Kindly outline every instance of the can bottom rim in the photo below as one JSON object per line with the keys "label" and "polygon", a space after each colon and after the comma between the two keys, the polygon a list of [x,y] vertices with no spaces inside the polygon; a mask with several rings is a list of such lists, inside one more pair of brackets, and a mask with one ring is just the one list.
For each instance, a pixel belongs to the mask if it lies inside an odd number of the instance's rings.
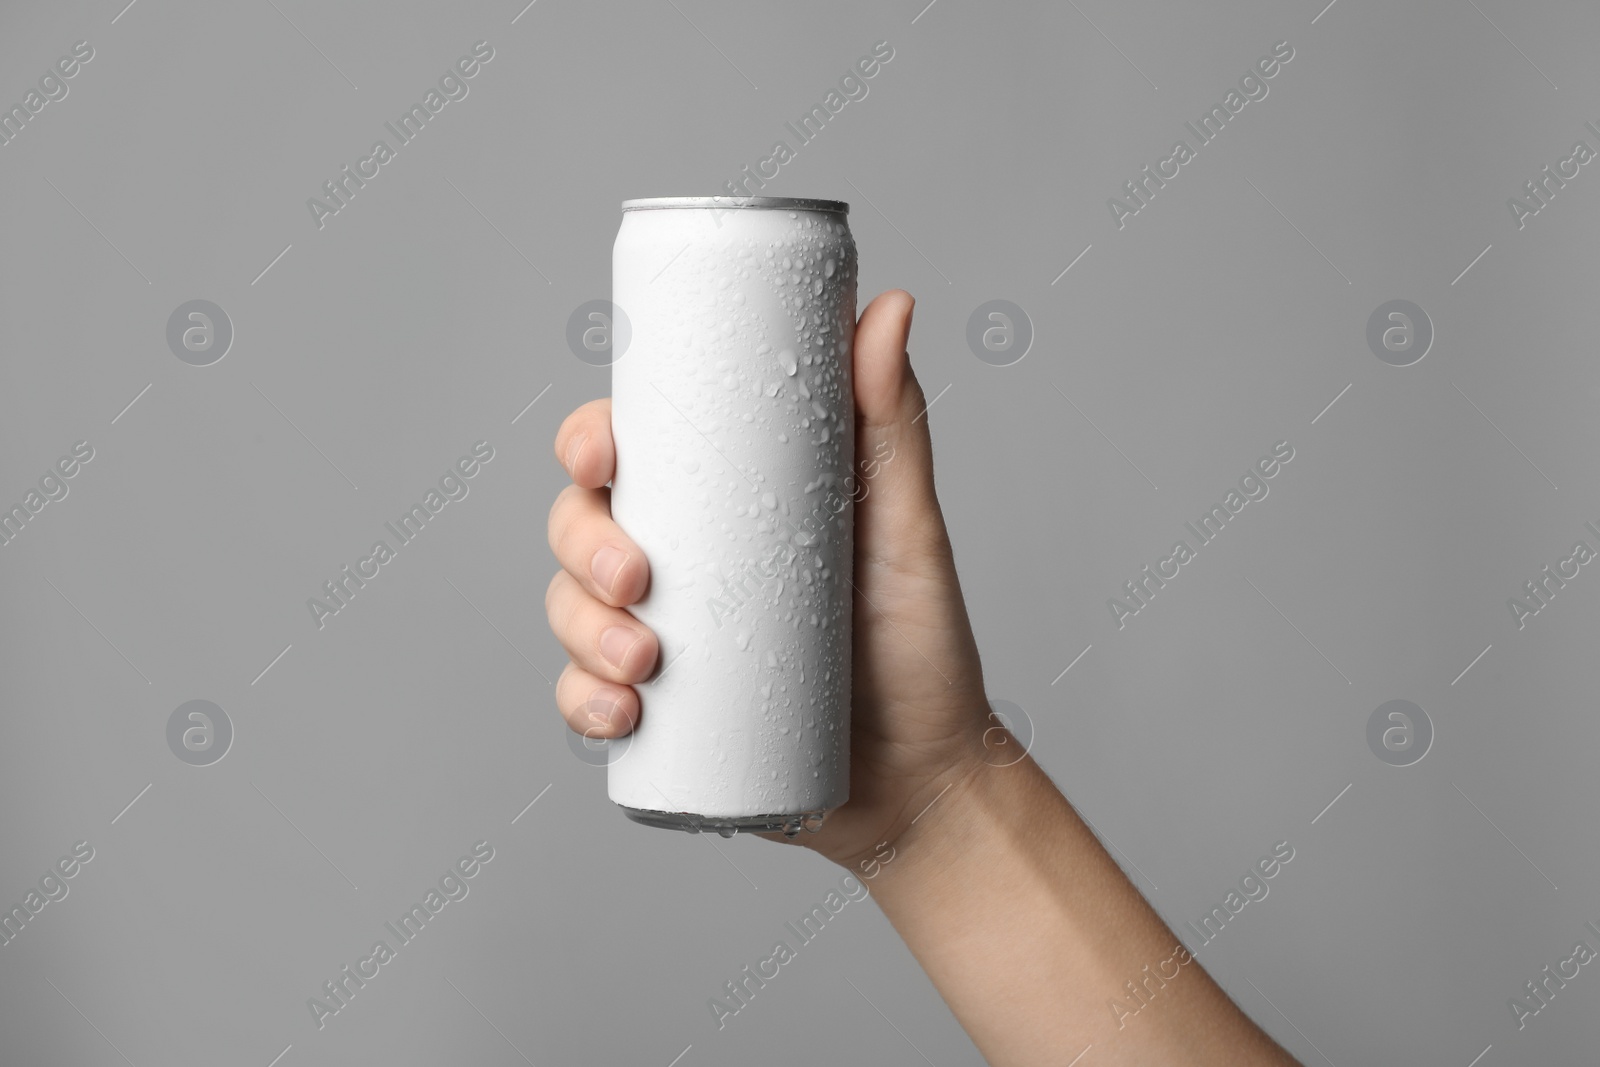
{"label": "can bottom rim", "polygon": [[690,833],[714,832],[726,838],[738,833],[780,832],[789,837],[795,837],[802,829],[815,834],[820,828],[829,809],[822,809],[790,814],[764,814],[748,816],[712,817],[686,812],[669,812],[618,805],[628,819],[652,827],[678,830]]}

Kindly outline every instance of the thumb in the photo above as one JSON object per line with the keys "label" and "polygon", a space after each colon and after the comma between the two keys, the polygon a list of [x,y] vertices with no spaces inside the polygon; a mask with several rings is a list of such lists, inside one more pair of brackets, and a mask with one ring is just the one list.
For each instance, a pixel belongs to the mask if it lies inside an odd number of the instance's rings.
{"label": "thumb", "polygon": [[855,539],[858,562],[919,571],[931,563],[948,565],[951,549],[934,488],[931,442],[924,393],[911,368],[906,348],[915,300],[903,290],[891,290],[876,297],[862,313],[855,332],[853,365],[856,412]]}

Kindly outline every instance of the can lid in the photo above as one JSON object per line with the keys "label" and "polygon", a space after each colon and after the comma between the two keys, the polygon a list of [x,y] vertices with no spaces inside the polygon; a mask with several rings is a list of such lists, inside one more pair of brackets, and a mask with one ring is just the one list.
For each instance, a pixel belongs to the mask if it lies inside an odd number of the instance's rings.
{"label": "can lid", "polygon": [[621,205],[623,211],[663,209],[780,210],[834,212],[848,215],[849,205],[840,201],[806,198],[714,196],[704,197],[684,197],[661,197],[624,200]]}

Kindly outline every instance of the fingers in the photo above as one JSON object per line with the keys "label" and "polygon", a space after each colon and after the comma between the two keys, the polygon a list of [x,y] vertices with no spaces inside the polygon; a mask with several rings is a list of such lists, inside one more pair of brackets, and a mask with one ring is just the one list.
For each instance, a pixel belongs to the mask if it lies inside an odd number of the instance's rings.
{"label": "fingers", "polygon": [[915,301],[907,292],[892,289],[875,298],[861,314],[855,335],[853,364],[857,425],[857,481],[856,542],[863,559],[891,565],[942,559],[949,555],[948,538],[934,488],[932,453],[925,395],[911,368],[906,348]]}
{"label": "fingers", "polygon": [[909,423],[920,411],[920,390],[910,369],[906,349],[915,302],[914,297],[902,290],[889,290],[875,298],[860,315],[854,341],[854,381],[858,416],[869,426],[886,426],[903,421]]}
{"label": "fingers", "polygon": [[606,604],[619,607],[636,602],[644,595],[648,582],[648,565],[642,552],[610,517],[608,488],[566,487],[558,496],[549,516],[548,535],[550,546],[561,566],[582,585],[589,594]]}
{"label": "fingers", "polygon": [[556,681],[556,698],[558,709],[571,729],[588,737],[613,738],[628,734],[639,720],[640,704],[637,694],[630,686],[612,684],[570,663]]}
{"label": "fingers", "polygon": [[555,455],[577,485],[593,489],[604,485],[612,478],[615,467],[615,454],[611,431],[611,398],[600,398],[582,405],[569,415],[558,430],[555,440]]}
{"label": "fingers", "polygon": [[553,631],[576,666],[605,681],[626,684],[644,680],[654,668],[659,654],[659,645],[653,633],[626,611],[602,603],[589,594],[575,578],[564,570],[557,572],[546,593],[546,611]]}
{"label": "fingers", "polygon": [[603,397],[577,408],[561,425],[554,442],[555,455],[575,483],[560,493],[549,515],[548,539],[561,567],[547,590],[546,609],[551,627],[572,660],[556,682],[556,704],[571,729],[591,737],[614,738],[630,732],[638,720],[641,704],[629,682],[641,681],[654,670],[660,648],[654,635],[621,607],[642,598],[648,585],[648,565],[640,548],[611,520],[607,485],[615,471],[615,453],[610,424],[611,400]]}

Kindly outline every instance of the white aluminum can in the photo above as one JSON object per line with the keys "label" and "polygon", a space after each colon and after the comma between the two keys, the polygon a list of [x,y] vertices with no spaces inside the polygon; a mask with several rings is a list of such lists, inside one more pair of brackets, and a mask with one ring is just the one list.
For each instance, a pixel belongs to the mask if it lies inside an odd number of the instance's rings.
{"label": "white aluminum can", "polygon": [[825,813],[848,800],[853,594],[854,403],[852,373],[857,266],[844,202],[783,198],[684,197],[625,201],[612,262],[617,335],[629,338],[612,366],[612,428],[618,457],[611,498],[613,517],[644,552],[652,573],[648,593],[631,609],[659,638],[661,655],[651,679],[638,686],[642,709],[636,728],[608,765],[609,796],[630,818],[648,825],[718,833],[816,830]]}

